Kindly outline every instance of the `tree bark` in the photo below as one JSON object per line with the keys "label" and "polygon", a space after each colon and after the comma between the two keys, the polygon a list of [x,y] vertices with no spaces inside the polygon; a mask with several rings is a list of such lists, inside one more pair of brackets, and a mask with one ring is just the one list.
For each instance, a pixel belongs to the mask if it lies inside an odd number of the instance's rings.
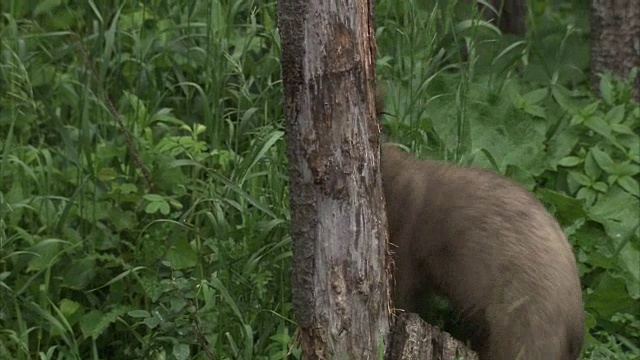
{"label": "tree bark", "polygon": [[387,355],[387,359],[391,360],[451,360],[455,359],[478,360],[477,354],[467,348],[459,341],[453,338],[450,334],[441,331],[437,328],[426,323],[416,314],[401,314],[396,322],[391,335],[390,344]]}
{"label": "tree bark", "polygon": [[386,220],[379,168],[379,126],[375,115],[375,29],[373,25],[373,0],[324,1],[320,0],[279,0],[278,15],[282,41],[282,68],[290,183],[291,231],[293,246],[293,304],[298,326],[298,336],[304,359],[376,359],[384,347],[383,341],[389,329],[390,305]]}
{"label": "tree bark", "polygon": [[[379,124],[376,117],[375,96],[375,45],[372,0],[348,0],[329,2],[321,0],[280,0],[278,4],[278,18],[282,41],[282,68],[290,183],[291,231],[293,246],[293,304],[298,326],[297,339],[305,359],[377,359],[386,352],[386,359],[405,359],[452,360],[464,347],[449,336],[428,325],[413,314],[405,321],[406,315],[401,315],[393,333],[393,345],[388,340],[391,312],[390,289],[391,259],[388,252],[387,225],[379,165]],[[406,347],[416,341],[419,348]]]}
{"label": "tree bark", "polygon": [[598,89],[599,79],[599,74],[608,70],[619,77],[626,78],[633,66],[639,70],[634,81],[634,98],[640,102],[640,0],[592,0],[591,7],[591,39],[592,67],[591,82],[594,89]]}

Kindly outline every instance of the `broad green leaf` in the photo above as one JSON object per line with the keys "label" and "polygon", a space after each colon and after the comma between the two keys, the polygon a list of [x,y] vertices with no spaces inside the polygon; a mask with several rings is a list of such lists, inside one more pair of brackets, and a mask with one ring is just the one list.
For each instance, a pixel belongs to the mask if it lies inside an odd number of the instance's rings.
{"label": "broad green leaf", "polygon": [[104,168],[100,169],[97,175],[98,179],[103,182],[108,182],[112,181],[118,177],[118,173],[112,168]]}
{"label": "broad green leaf", "polygon": [[152,202],[161,202],[165,201],[163,196],[162,195],[154,194],[146,194],[142,197],[146,200]]}
{"label": "broad green leaf", "polygon": [[590,104],[586,106],[581,108],[580,114],[584,116],[586,118],[588,118],[595,114],[596,110],[597,110],[599,105],[599,100],[595,102]]}
{"label": "broad green leaf", "polygon": [[570,126],[576,126],[584,123],[586,119],[586,117],[580,114],[577,114],[571,117]]}
{"label": "broad green leaf", "polygon": [[634,164],[629,161],[619,164],[615,164],[612,174],[614,174],[620,176],[634,176],[640,173],[640,166]]}
{"label": "broad green leaf", "polygon": [[602,76],[600,80],[600,94],[607,104],[613,104],[615,100],[614,97],[614,93],[612,85],[608,77],[604,76]]}
{"label": "broad green leaf", "polygon": [[41,241],[30,249],[30,250],[34,255],[30,261],[27,270],[29,272],[43,270],[52,266],[60,260],[60,256],[64,253],[64,245],[71,245],[67,242],[59,239],[46,239]]}
{"label": "broad green leaf", "polygon": [[586,186],[590,186],[592,183],[591,179],[582,173],[575,171],[571,171],[569,174],[570,178],[571,176],[575,181],[581,185]]}
{"label": "broad green leaf", "polygon": [[607,123],[612,125],[621,123],[624,119],[625,113],[625,106],[623,105],[618,105],[614,107],[605,115],[605,119]]}
{"label": "broad green leaf", "polygon": [[574,198],[549,189],[542,189],[537,192],[540,196],[540,200],[545,204],[552,206],[555,210],[554,215],[563,226],[569,226],[585,218],[587,214],[585,210],[583,201]]}
{"label": "broad green leaf", "polygon": [[128,13],[121,15],[119,20],[118,25],[121,29],[125,31],[129,31],[143,28],[143,21],[148,20],[154,19],[154,11],[141,7],[141,10],[136,11]]}
{"label": "broad green leaf", "polygon": [[170,241],[171,245],[169,247],[166,252],[165,259],[171,263],[172,268],[177,270],[181,270],[190,268],[194,267],[197,263],[198,257],[196,252],[186,239],[181,237]]}
{"label": "broad green leaf", "polygon": [[592,184],[592,188],[599,192],[603,193],[607,191],[608,187],[604,182],[599,181]]}
{"label": "broad green leaf", "polygon": [[73,261],[64,273],[61,285],[68,288],[76,290],[82,290],[89,286],[95,275],[95,261],[91,258],[82,259]]}
{"label": "broad green leaf", "polygon": [[81,309],[81,304],[75,301],[65,298],[60,301],[59,308],[61,312],[67,319],[73,315],[79,310]]}
{"label": "broad green leaf", "polygon": [[524,100],[529,104],[536,104],[546,98],[548,94],[548,90],[546,88],[542,88],[540,89],[534,90],[527,93],[527,94],[523,95]]}
{"label": "broad green leaf", "polygon": [[592,204],[596,201],[597,193],[589,187],[582,187],[576,194],[576,198],[582,200],[584,200],[587,205],[591,205]]}
{"label": "broad green leaf", "polygon": [[611,134],[611,131],[608,124],[601,118],[597,116],[592,116],[585,120],[584,124],[592,130],[606,138],[610,138]]}
{"label": "broad green leaf", "polygon": [[573,167],[582,163],[582,159],[579,157],[573,156],[569,156],[559,160],[558,163],[559,166],[568,167]]}
{"label": "broad green leaf", "polygon": [[132,310],[127,313],[130,317],[137,318],[146,318],[151,317],[151,315],[148,311],[144,310]]}
{"label": "broad green leaf", "polygon": [[189,345],[180,343],[181,344],[174,344],[172,352],[176,360],[186,360],[190,358],[190,350]]}
{"label": "broad green leaf", "polygon": [[579,114],[582,107],[578,102],[573,99],[567,89],[559,85],[555,85],[552,90],[552,94],[554,98],[560,107],[564,110],[575,116],[575,115]]}
{"label": "broad green leaf", "polygon": [[602,196],[598,200],[592,207],[588,209],[588,213],[593,220],[600,222],[604,226],[607,233],[616,244],[626,239],[631,236],[637,227],[640,220],[638,216],[638,209],[640,209],[640,199],[634,196],[618,187],[613,186]]}
{"label": "broad green leaf", "polygon": [[627,242],[625,246],[621,249],[620,256],[620,260],[626,271],[627,282],[627,288],[632,298],[636,300],[640,300],[640,248],[636,237],[635,247],[632,241]]}
{"label": "broad green leaf", "polygon": [[585,158],[584,169],[585,174],[591,179],[596,180],[602,175],[603,171],[596,161],[595,160],[593,155],[591,151],[590,151]]}
{"label": "broad green leaf", "polygon": [[150,329],[154,329],[159,326],[162,322],[162,319],[158,316],[157,312],[153,312],[155,313],[150,317],[147,317],[143,319],[143,323],[149,327]]}
{"label": "broad green leaf", "polygon": [[544,108],[540,106],[534,105],[528,105],[528,104],[524,106],[524,111],[531,115],[542,118],[546,118],[546,116]]}
{"label": "broad green leaf", "polygon": [[159,203],[159,211],[164,215],[168,215],[170,212],[170,207],[169,203],[165,201],[166,202]]}
{"label": "broad green leaf", "polygon": [[80,329],[83,335],[87,338],[91,337],[96,331],[99,327],[103,313],[98,310],[92,310],[81,318],[79,323],[80,325]]}
{"label": "broad green leaf", "polygon": [[157,213],[162,203],[158,202],[149,202],[145,207],[145,212],[151,214]]}
{"label": "broad green leaf", "polygon": [[613,173],[615,165],[613,161],[608,154],[604,152],[596,147],[595,147],[590,150],[590,152],[593,158],[600,167],[602,169],[608,173]]}
{"label": "broad green leaf", "polygon": [[594,311],[603,318],[608,318],[618,312],[627,310],[635,302],[627,293],[625,280],[621,276],[607,272],[602,277],[595,286],[593,293],[588,296],[585,304],[587,308]]}
{"label": "broad green leaf", "polygon": [[617,179],[617,184],[627,192],[637,197],[640,197],[640,189],[639,184],[637,180],[630,176],[622,176]]}
{"label": "broad green leaf", "polygon": [[561,128],[554,134],[552,138],[547,140],[547,149],[546,154],[548,165],[551,168],[555,170],[557,165],[557,161],[568,156],[575,156],[571,153],[580,139],[580,132],[575,128],[566,126],[566,127]]}
{"label": "broad green leaf", "polygon": [[622,134],[635,136],[635,134],[627,125],[619,124],[612,124],[611,126],[611,130],[617,133]]}

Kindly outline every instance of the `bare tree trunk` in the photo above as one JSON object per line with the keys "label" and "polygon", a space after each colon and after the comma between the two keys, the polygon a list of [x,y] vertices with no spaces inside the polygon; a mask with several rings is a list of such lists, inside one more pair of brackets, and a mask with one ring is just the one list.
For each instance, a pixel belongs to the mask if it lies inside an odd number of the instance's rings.
{"label": "bare tree trunk", "polygon": [[607,70],[620,77],[625,78],[629,75],[630,70],[635,66],[639,70],[635,80],[634,93],[634,98],[640,102],[640,0],[592,0],[591,6],[592,72],[591,81],[594,89],[598,89],[599,79],[599,74]]}
{"label": "bare tree trunk", "polygon": [[279,26],[282,38],[282,67],[289,164],[291,219],[291,232],[293,244],[293,304],[299,328],[299,339],[305,359],[377,359],[384,346],[382,342],[389,331],[390,307],[386,220],[379,168],[379,130],[374,103],[375,91],[375,30],[373,24],[373,0],[328,1],[316,0],[280,0],[278,4]]}
{"label": "bare tree trunk", "polygon": [[297,337],[305,359],[376,359],[386,351],[386,359],[453,360],[457,353],[464,354],[462,345],[423,322],[415,315],[402,315],[392,334],[393,344],[389,343],[391,311],[389,278],[391,261],[387,249],[387,226],[379,166],[379,125],[376,118],[375,95],[375,47],[372,0],[348,0],[328,2],[321,0],[279,0],[278,17],[282,40],[282,67],[290,180],[291,230],[293,245],[293,304],[299,328]]}
{"label": "bare tree trunk", "polygon": [[498,13],[496,13],[488,9],[482,9],[487,17],[497,22],[497,25],[502,32],[523,36],[526,34],[526,19],[527,13],[526,0],[491,0],[490,3]]}

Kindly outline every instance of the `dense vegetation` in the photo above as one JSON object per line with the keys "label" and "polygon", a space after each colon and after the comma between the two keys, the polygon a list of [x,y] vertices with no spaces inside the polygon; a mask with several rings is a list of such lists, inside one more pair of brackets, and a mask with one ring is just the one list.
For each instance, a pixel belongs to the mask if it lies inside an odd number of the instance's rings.
{"label": "dense vegetation", "polygon": [[[2,1],[0,12],[0,359],[280,359],[290,351],[295,325],[291,310],[289,217],[276,8],[275,0],[153,1],[30,1]],[[377,0],[378,76],[386,91],[385,127],[393,139],[424,155],[491,168],[519,180],[538,195],[565,227],[576,252],[582,277],[589,330],[584,357],[596,359],[631,359],[640,357],[640,247],[639,222],[640,106],[630,101],[630,82],[602,76],[599,99],[587,86],[589,49],[586,1],[533,0],[525,39],[500,34],[465,3]]]}

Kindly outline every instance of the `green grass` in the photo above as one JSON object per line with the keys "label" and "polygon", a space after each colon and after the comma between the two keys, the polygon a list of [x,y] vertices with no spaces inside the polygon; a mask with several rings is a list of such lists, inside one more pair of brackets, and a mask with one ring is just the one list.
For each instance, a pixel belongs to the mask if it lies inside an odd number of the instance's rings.
{"label": "green grass", "polygon": [[[112,1],[4,1],[0,9],[0,359],[281,359],[289,353],[296,324],[291,310],[289,217],[278,38],[275,1],[154,1],[148,2]],[[559,218],[577,252],[584,290],[589,331],[585,357],[596,359],[640,357],[640,318],[636,310],[640,297],[638,203],[640,108],[630,101],[630,83],[603,76],[601,101],[587,88],[588,28],[585,9],[575,1],[532,1],[529,32],[523,40],[500,34],[462,2],[442,2],[436,9],[431,1],[377,1],[378,83],[386,89],[387,116],[382,120],[390,136],[423,155],[496,169],[532,188]]]}

